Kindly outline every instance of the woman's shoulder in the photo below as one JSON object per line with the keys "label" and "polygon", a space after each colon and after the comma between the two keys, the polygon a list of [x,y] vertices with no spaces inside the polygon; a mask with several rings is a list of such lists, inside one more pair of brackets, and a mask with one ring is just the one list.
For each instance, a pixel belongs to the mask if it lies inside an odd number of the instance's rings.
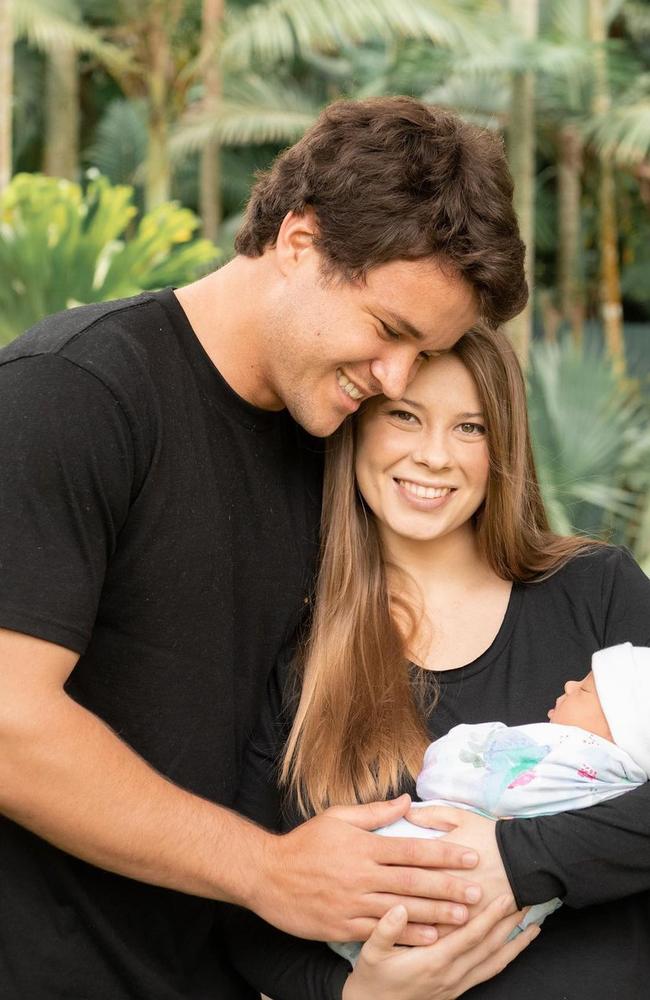
{"label": "woman's shoulder", "polygon": [[[528,592],[546,595],[541,608],[556,618],[564,616],[566,620],[585,627],[591,622],[600,647],[627,641],[646,646],[650,641],[650,580],[625,546],[599,545],[589,547],[573,556],[555,572],[528,586]],[[539,607],[541,601],[533,600],[533,607]]]}
{"label": "woman's shoulder", "polygon": [[581,583],[615,581],[616,577],[643,574],[630,551],[626,547],[609,544],[592,544],[586,543],[585,547],[572,556],[556,570],[546,574],[533,582],[548,584],[552,586],[581,581]]}

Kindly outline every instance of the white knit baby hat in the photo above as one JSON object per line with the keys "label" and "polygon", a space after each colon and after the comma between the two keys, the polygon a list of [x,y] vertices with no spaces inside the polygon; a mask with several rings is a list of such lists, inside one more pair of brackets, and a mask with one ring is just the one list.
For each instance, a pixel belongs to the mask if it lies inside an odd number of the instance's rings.
{"label": "white knit baby hat", "polygon": [[627,752],[646,773],[650,776],[650,648],[634,646],[627,642],[622,644],[600,650],[592,655],[592,668],[597,692],[615,743]]}

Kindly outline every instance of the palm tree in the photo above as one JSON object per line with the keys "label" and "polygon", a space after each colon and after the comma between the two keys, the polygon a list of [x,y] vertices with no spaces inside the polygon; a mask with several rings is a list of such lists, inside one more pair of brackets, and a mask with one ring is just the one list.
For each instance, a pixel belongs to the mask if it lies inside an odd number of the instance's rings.
{"label": "palm tree", "polygon": [[[202,58],[205,64],[203,83],[205,108],[207,113],[216,118],[222,93],[222,84],[220,68],[217,59],[219,36],[224,16],[225,0],[203,0],[202,23]],[[218,140],[214,136],[205,146],[201,154],[200,175],[200,210],[204,235],[213,241],[216,241],[222,213],[221,204],[221,186],[220,149]]]}
{"label": "palm tree", "polygon": [[58,54],[84,51],[93,53],[107,65],[115,68],[124,65],[124,58],[95,32],[82,24],[73,0],[0,0],[0,191],[6,186],[12,174],[12,141],[11,110],[13,94],[13,46],[16,39],[24,38],[32,45],[44,52]]}
{"label": "palm tree", "polygon": [[[535,74],[532,67],[512,74],[511,108],[508,135],[509,158],[515,184],[514,199],[522,237],[526,246],[526,272],[530,285],[533,280],[535,243],[534,239],[535,221]],[[510,0],[510,12],[513,23],[519,30],[521,38],[527,43],[534,43],[538,32],[538,0]],[[508,324],[508,330],[523,368],[526,369],[532,332],[532,295],[525,309]]]}
{"label": "palm tree", "polygon": [[77,53],[71,45],[62,45],[48,52],[46,59],[46,76],[45,97],[46,103],[43,172],[49,175],[75,180],[77,176],[79,165],[79,127],[80,123],[79,84]]}
{"label": "palm tree", "polygon": [[[177,156],[202,149],[212,141],[234,144],[295,141],[309,125],[332,94],[314,87],[297,86],[285,67],[298,57],[314,70],[312,80],[318,77],[323,65],[322,54],[340,53],[350,46],[376,41],[393,44],[401,38],[419,38],[443,46],[460,46],[483,50],[488,44],[482,22],[476,20],[480,3],[458,5],[446,0],[404,0],[399,5],[387,0],[268,0],[245,9],[230,8],[224,19],[220,55],[223,91],[218,110],[204,97],[191,104],[175,132],[173,147]],[[279,63],[285,70],[278,73]]]}
{"label": "palm tree", "polygon": [[13,21],[10,6],[11,0],[0,0],[0,194],[10,181],[12,169],[11,153],[12,147],[12,112],[13,90]]}
{"label": "palm tree", "polygon": [[[625,357],[622,322],[622,311],[618,254],[618,234],[616,212],[616,192],[613,166],[610,159],[601,154],[600,160],[599,210],[600,224],[600,245],[601,259],[600,278],[601,310],[605,339],[614,369],[621,378],[625,372]],[[607,36],[607,21],[604,0],[589,0],[590,37],[596,46],[594,57],[594,88],[593,111],[596,116],[605,114],[610,110],[611,104],[607,74],[607,55],[604,42]]]}

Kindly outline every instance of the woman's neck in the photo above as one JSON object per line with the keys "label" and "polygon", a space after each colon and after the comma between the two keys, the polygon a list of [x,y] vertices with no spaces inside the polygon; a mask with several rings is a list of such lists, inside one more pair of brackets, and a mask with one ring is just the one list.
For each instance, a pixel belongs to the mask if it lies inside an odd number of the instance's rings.
{"label": "woman's neck", "polygon": [[[469,524],[451,535],[425,542],[391,536],[383,539],[391,588],[401,599],[393,605],[397,623],[408,636],[415,620],[418,625],[408,641],[409,656],[414,662],[439,670],[461,666],[472,661],[489,647],[500,627],[506,611],[512,584],[499,578],[480,553],[474,528]],[[404,603],[413,608],[414,620],[403,612]]]}
{"label": "woman's neck", "polygon": [[476,533],[470,522],[450,534],[426,541],[384,533],[380,528],[380,534],[387,564],[392,565],[415,582],[422,593],[436,591],[442,586],[445,590],[451,588],[473,587],[478,580],[482,580],[493,573],[479,550]]}

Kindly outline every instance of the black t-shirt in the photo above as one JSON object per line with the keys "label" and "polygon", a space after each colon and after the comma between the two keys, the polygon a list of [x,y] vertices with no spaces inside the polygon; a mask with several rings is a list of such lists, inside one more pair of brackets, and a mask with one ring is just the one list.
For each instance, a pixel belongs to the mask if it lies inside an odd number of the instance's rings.
{"label": "black t-shirt", "polygon": [[[268,674],[285,640],[292,634],[310,584],[320,506],[321,448],[286,415],[257,410],[235,394],[210,362],[171,290],[80,309],[49,318],[0,353],[0,626],[40,637],[82,654],[66,686],[70,695],[104,720],[154,768],[182,787],[227,807],[234,803],[245,746],[264,699]],[[0,997],[4,1000],[231,1000],[258,997],[231,966],[210,932],[231,912],[225,906],[112,875],[65,854],[5,818],[0,818]]]}
{"label": "black t-shirt", "polygon": [[[518,902],[525,906],[560,895],[566,904],[545,921],[540,937],[500,975],[463,995],[478,1000],[646,1000],[650,978],[650,783],[631,792],[588,809],[530,820],[501,821],[496,825],[500,847]],[[439,700],[430,718],[430,735],[435,739],[457,724],[501,721],[510,726],[544,721],[567,679],[579,679],[589,671],[592,652],[624,641],[650,646],[650,582],[625,550],[607,546],[576,557],[547,580],[514,586],[502,625],[490,648],[469,665],[445,671],[424,672],[432,694],[439,689]],[[291,824],[272,785],[277,758],[287,734],[288,718],[280,722],[288,666],[283,660],[270,679],[268,702],[248,754],[237,808],[269,826]],[[281,946],[292,956],[293,981],[289,985],[278,962],[276,1000],[339,1000],[340,992],[323,978],[314,986],[316,963],[326,964],[325,954],[309,946],[300,958],[300,941]],[[258,938],[260,952],[272,953],[271,941],[284,938],[249,914],[238,918]],[[230,943],[235,962],[242,962],[237,945],[244,935],[242,928]],[[332,957],[333,969],[343,960]]]}

